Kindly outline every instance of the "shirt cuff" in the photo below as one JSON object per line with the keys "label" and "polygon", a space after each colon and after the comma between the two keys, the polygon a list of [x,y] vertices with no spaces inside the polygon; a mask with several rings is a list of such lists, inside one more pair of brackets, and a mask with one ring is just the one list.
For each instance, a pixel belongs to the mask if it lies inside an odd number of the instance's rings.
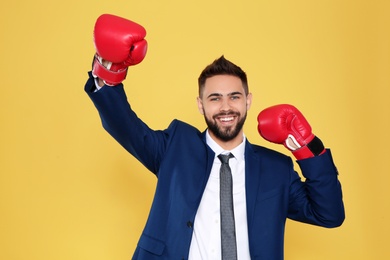
{"label": "shirt cuff", "polygon": [[98,81],[98,80],[96,77],[94,80],[96,89],[93,91],[96,92],[98,91],[103,87],[99,86]]}

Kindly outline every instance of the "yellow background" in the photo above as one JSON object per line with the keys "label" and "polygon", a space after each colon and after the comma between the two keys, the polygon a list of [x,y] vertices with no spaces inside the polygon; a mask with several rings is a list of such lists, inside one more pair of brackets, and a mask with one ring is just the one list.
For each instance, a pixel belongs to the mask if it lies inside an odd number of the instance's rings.
{"label": "yellow background", "polygon": [[128,1],[73,0],[63,1],[35,0],[14,0],[1,2],[0,31],[0,247],[0,260],[85,260],[130,259],[148,214],[156,179],[128,154],[102,129],[98,115],[83,89],[94,53],[92,31],[95,20],[101,13],[111,13],[131,19],[145,26],[148,33],[149,49],[146,58],[140,65],[130,68],[125,85],[131,103],[140,116],[153,128],[164,129],[174,117],[184,120],[203,130],[206,124],[196,108],[197,77],[205,66],[222,55],[239,65],[248,73],[250,88],[254,98],[245,129],[247,137],[252,142],[288,153],[281,147],[270,144],[260,138],[256,130],[256,116],[261,109],[277,103],[292,103],[302,111],[317,134],[332,151],[340,173],[346,209],[346,220],[342,227],[330,230],[288,221],[286,231],[285,259],[389,259],[390,207],[389,137],[390,1],[337,0],[319,1],[304,0],[286,1],[213,0],[183,1],[178,0]]}

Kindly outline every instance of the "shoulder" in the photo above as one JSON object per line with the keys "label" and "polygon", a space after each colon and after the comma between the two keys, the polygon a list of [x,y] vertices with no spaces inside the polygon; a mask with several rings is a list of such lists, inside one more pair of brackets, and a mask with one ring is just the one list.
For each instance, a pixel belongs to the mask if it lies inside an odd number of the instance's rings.
{"label": "shoulder", "polygon": [[291,157],[287,155],[272,149],[262,146],[254,144],[251,144],[251,143],[247,141],[246,147],[248,147],[246,149],[249,154],[252,154],[257,157],[262,159],[262,161],[273,163],[276,162],[284,162],[290,164],[292,161]]}
{"label": "shoulder", "polygon": [[191,125],[190,124],[177,119],[174,119],[170,124],[167,129],[167,131],[178,131],[181,133],[191,134],[202,135],[202,133],[195,127]]}
{"label": "shoulder", "polygon": [[205,140],[204,133],[200,132],[197,128],[187,123],[177,119],[174,119],[165,130],[162,131],[166,137],[168,141],[169,142],[173,142],[177,144],[190,146],[193,145],[197,145],[200,143],[205,143]]}

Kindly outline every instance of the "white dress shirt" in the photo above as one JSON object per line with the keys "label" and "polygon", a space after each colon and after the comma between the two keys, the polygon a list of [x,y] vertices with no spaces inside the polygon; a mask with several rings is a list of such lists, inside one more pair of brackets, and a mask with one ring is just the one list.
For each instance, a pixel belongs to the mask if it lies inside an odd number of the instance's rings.
{"label": "white dress shirt", "polygon": [[243,142],[231,151],[227,151],[223,149],[212,139],[207,130],[206,135],[206,141],[209,146],[216,154],[209,178],[207,183],[198,209],[194,221],[194,229],[189,254],[189,260],[221,260],[221,240],[220,217],[219,172],[221,163],[217,156],[222,153],[223,154],[231,153],[235,156],[228,161],[232,172],[233,180],[233,196],[235,223],[237,246],[237,255],[239,260],[250,260],[248,236],[246,206],[245,181],[245,161],[244,157],[246,136],[243,136]]}

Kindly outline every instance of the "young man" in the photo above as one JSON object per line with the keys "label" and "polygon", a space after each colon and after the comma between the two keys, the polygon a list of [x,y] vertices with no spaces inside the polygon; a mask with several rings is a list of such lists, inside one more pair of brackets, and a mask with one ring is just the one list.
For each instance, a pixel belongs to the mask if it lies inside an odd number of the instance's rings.
{"label": "young man", "polygon": [[243,132],[243,127],[253,96],[249,93],[246,75],[243,70],[222,56],[204,69],[199,78],[199,88],[198,107],[206,122],[208,128],[203,132],[184,122],[174,119],[166,130],[152,130],[139,118],[128,103],[122,82],[126,75],[127,68],[142,61],[146,53],[147,44],[144,38],[146,33],[143,27],[125,19],[110,15],[103,15],[96,22],[94,33],[96,53],[92,71],[84,88],[99,112],[104,128],[130,153],[146,166],[158,179],[155,195],[148,220],[138,243],[133,259],[193,259],[241,259],[283,259],[284,230],[286,218],[330,228],[340,226],[344,219],[344,212],[341,188],[330,151],[324,148],[321,141],[311,132],[310,126],[300,112],[290,105],[278,105],[262,111],[258,117],[260,134],[269,141],[283,144],[292,151],[307,181],[302,182],[294,170],[291,158],[277,152],[249,143]]}

